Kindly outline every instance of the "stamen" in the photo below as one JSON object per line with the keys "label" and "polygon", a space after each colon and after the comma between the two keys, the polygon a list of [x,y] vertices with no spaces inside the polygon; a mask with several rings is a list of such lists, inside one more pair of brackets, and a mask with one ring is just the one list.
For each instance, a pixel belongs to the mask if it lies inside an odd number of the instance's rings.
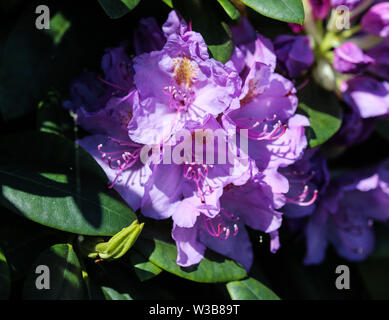
{"label": "stamen", "polygon": [[303,192],[298,196],[294,198],[288,198],[285,200],[289,203],[298,205],[303,207],[312,205],[317,200],[318,194],[318,190],[314,190],[314,192],[311,200],[307,201],[305,201],[308,194],[309,188],[307,184],[304,188]]}
{"label": "stamen", "polygon": [[116,144],[122,146],[133,147],[137,147],[132,153],[127,149],[123,150],[119,150],[108,152],[102,150],[104,144],[98,144],[97,148],[101,155],[102,160],[107,163],[111,170],[118,171],[112,183],[107,188],[112,189],[117,183],[119,178],[123,172],[134,165],[138,160],[140,156],[142,146],[131,142],[112,138],[109,139]]}
{"label": "stamen", "polygon": [[[223,220],[220,214],[214,218],[212,219],[203,215],[205,226],[207,230],[210,235],[216,237],[221,240],[228,240],[231,236],[233,237],[237,235],[239,231],[239,229],[237,223],[233,224],[232,228],[224,225]],[[229,219],[238,222],[239,218],[232,215],[227,212],[223,209],[221,209],[221,213],[227,217]],[[218,224],[218,228],[217,232],[213,224],[212,220],[216,221],[220,219],[220,223]],[[232,229],[233,227],[233,232],[231,231]]]}
{"label": "stamen", "polygon": [[[278,121],[274,126],[273,124],[273,128],[269,133],[269,124],[265,122],[275,121],[277,117],[275,114],[272,118],[261,119],[249,118],[247,119],[243,118],[235,119],[235,123],[237,124],[237,128],[249,130],[248,137],[252,139],[259,140],[277,140],[285,134],[287,129],[287,125],[282,125],[281,121]],[[245,123],[255,121],[253,125],[243,125],[239,123]],[[260,124],[264,124],[261,131],[253,129],[259,129]]]}

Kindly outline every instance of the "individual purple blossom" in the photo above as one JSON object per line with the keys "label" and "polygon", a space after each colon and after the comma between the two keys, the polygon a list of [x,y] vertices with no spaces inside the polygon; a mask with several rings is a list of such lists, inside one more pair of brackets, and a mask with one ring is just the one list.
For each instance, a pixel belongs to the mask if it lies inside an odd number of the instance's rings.
{"label": "individual purple blossom", "polygon": [[365,0],[332,0],[332,7],[335,8],[339,6],[343,5],[347,6],[351,11],[364,1],[367,1]]}
{"label": "individual purple blossom", "polygon": [[[131,113],[133,100],[136,96],[133,84],[133,77],[132,62],[125,52],[124,46],[108,49],[102,59],[102,69],[105,76],[99,76],[92,73],[87,73],[72,82],[70,90],[70,100],[64,102],[63,106],[67,109],[73,111],[76,115],[76,122],[86,130],[92,133],[102,133],[110,135],[117,138],[122,138],[123,134],[122,126],[117,126],[118,120],[114,117],[120,117],[122,122],[127,118],[126,122],[123,124],[125,128],[130,120],[127,109],[131,104]],[[126,109],[124,111],[118,111],[122,108]],[[123,136],[128,137],[128,133]]]}
{"label": "individual purple blossom", "polygon": [[385,38],[389,37],[389,2],[383,2],[375,5],[363,16],[361,23],[362,27],[365,32],[373,34]]}
{"label": "individual purple blossom", "polygon": [[187,31],[182,35],[173,33],[169,36],[163,50],[143,54],[134,58],[134,67],[135,71],[134,82],[139,92],[139,105],[134,106],[134,117],[129,126],[129,134],[132,140],[144,144],[159,144],[167,140],[182,128],[204,123],[209,115],[216,116],[228,108],[235,98],[240,87],[240,79],[236,71],[209,57],[207,47],[201,35],[192,31]]}
{"label": "individual purple blossom", "polygon": [[275,52],[277,56],[279,64],[282,70],[287,71],[290,77],[295,78],[299,76],[313,64],[314,60],[314,55],[312,50],[310,46],[310,41],[308,37],[304,36],[299,36],[281,35],[276,38],[274,42]]}
{"label": "individual purple blossom", "polygon": [[361,73],[366,70],[369,65],[374,64],[374,59],[367,55],[355,44],[351,42],[346,42],[334,50],[334,60],[333,65],[336,70],[342,73],[347,73],[356,74]]}
{"label": "individual purple blossom", "polygon": [[303,157],[298,161],[290,166],[281,169],[280,172],[287,177],[289,184],[289,190],[285,197],[286,204],[281,210],[287,218],[292,219],[305,217],[311,215],[315,210],[317,206],[317,202],[320,201],[320,196],[325,193],[329,183],[329,172],[328,172],[326,159],[318,153],[318,148],[314,148],[305,151]]}
{"label": "individual purple blossom", "polygon": [[364,76],[359,76],[344,82],[341,87],[344,101],[356,110],[357,110],[362,118],[368,118],[389,115],[389,82],[381,82],[373,78]]}
{"label": "individual purple blossom", "polygon": [[[277,229],[281,226],[282,216],[280,212],[276,211],[273,199],[273,195],[270,187],[264,183],[259,175],[251,180],[247,183],[241,186],[228,185],[225,190],[220,200],[220,212],[212,218],[195,212],[197,219],[192,221],[192,225],[181,226],[175,222],[172,235],[177,245],[178,251],[177,262],[179,265],[186,266],[199,262],[203,256],[206,247],[233,259],[241,264],[246,270],[250,269],[253,259],[252,247],[245,226],[246,225],[255,230],[259,230],[270,234],[271,238],[271,249],[274,253],[279,246]],[[185,206],[185,212],[194,212],[198,211],[195,205],[193,206],[189,201]]]}
{"label": "individual purple blossom", "polygon": [[310,218],[306,228],[306,236],[307,252],[304,260],[305,264],[317,264],[323,261],[328,244],[331,243],[339,255],[351,261],[362,261],[374,250],[374,233],[372,228],[374,221],[386,221],[389,217],[389,162],[385,161],[378,168],[357,173],[352,173],[346,176],[340,178],[328,188],[329,192],[325,195],[317,205],[317,208],[314,213]]}
{"label": "individual purple blossom", "polygon": [[369,67],[368,71],[382,78],[387,81],[389,81],[389,40],[387,39],[386,39],[378,45],[367,51],[367,54],[375,60],[375,63]]}

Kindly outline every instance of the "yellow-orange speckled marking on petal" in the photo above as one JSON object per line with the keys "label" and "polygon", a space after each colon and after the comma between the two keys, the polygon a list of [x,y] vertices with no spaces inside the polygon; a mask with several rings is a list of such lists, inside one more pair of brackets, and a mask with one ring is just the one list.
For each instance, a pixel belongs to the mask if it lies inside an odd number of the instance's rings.
{"label": "yellow-orange speckled marking on petal", "polygon": [[248,92],[244,98],[239,102],[241,102],[241,106],[243,106],[247,104],[253,100],[259,94],[258,91],[258,82],[251,79],[249,82],[249,88]]}
{"label": "yellow-orange speckled marking on petal", "polygon": [[198,68],[196,64],[193,62],[187,57],[182,57],[184,58],[176,58],[174,61],[174,73],[175,79],[177,84],[181,86],[191,87],[197,75]]}

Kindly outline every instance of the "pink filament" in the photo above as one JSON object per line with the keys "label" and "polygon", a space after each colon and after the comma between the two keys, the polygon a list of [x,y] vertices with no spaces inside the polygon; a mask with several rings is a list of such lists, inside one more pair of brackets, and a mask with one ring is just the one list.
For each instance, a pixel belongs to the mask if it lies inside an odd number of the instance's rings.
{"label": "pink filament", "polygon": [[[220,213],[219,215],[212,219],[203,215],[203,218],[205,226],[207,230],[207,231],[211,236],[216,237],[221,240],[228,240],[232,235],[232,237],[236,236],[239,232],[239,229],[236,223],[233,225],[234,231],[232,234],[231,229],[232,228],[225,226],[224,227],[222,222],[218,224],[217,228],[217,232],[212,220],[214,219],[218,219],[218,217],[221,221],[221,218]],[[221,209],[221,213],[231,220],[238,221],[239,221],[239,218],[232,215],[228,213],[223,209]]]}
{"label": "pink filament", "polygon": [[318,196],[318,190],[314,190],[314,192],[313,196],[310,200],[306,201],[309,191],[309,189],[308,185],[305,185],[303,192],[301,194],[294,198],[287,198],[287,202],[293,204],[295,204],[301,206],[309,206],[313,204],[316,200]]}
{"label": "pink filament", "polygon": [[97,148],[101,155],[102,160],[107,163],[111,170],[117,171],[115,178],[112,183],[107,187],[112,189],[115,185],[123,172],[134,165],[138,160],[140,156],[141,150],[141,146],[137,144],[128,141],[120,140],[114,138],[110,138],[110,140],[117,144],[121,146],[134,147],[138,147],[132,153],[127,150],[119,150],[110,152],[106,152],[102,151],[103,146],[101,143]]}

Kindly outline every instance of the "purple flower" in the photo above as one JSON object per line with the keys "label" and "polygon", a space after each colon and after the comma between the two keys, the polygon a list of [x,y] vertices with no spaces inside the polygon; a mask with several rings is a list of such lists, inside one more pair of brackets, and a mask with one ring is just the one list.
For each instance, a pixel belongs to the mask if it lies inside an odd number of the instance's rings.
{"label": "purple flower", "polygon": [[384,41],[377,46],[367,51],[367,54],[375,60],[374,64],[370,66],[368,70],[378,76],[388,81],[389,81],[389,40],[385,39]]}
{"label": "purple flower", "polygon": [[167,39],[171,34],[179,35],[184,35],[188,30],[189,32],[189,28],[185,21],[178,15],[176,11],[171,11],[169,14],[167,21],[163,24],[162,29],[164,34]]}
{"label": "purple flower", "polygon": [[240,135],[241,130],[246,130],[248,139],[248,155],[253,159],[264,174],[264,181],[272,187],[275,193],[287,192],[288,186],[287,179],[278,173],[278,168],[288,166],[299,159],[307,145],[304,127],[309,125],[309,121],[303,116],[295,114],[298,103],[293,83],[275,72],[275,56],[267,39],[259,36],[254,45],[239,46],[247,53],[241,57],[244,61],[241,74],[243,81],[242,91],[239,98],[239,104],[230,107],[222,118],[223,125],[227,130],[236,132]]}
{"label": "purple flower", "polygon": [[367,55],[363,53],[363,51],[355,44],[351,42],[346,42],[339,47],[335,49],[334,54],[334,60],[333,65],[336,70],[342,73],[348,73],[355,74],[360,73],[366,70],[368,66],[374,63],[374,59]]}
{"label": "purple flower", "polygon": [[218,214],[213,217],[200,214],[193,203],[187,200],[185,207],[180,207],[187,212],[195,212],[197,219],[193,220],[193,225],[184,227],[175,223],[173,230],[172,235],[176,242],[178,250],[177,264],[185,266],[200,262],[206,247],[233,259],[241,264],[246,270],[250,269],[253,258],[252,247],[245,226],[245,224],[256,230],[260,230],[271,235],[271,249],[274,253],[279,247],[277,231],[281,224],[282,220],[282,214],[275,210],[271,188],[258,176],[241,186],[228,185],[225,190],[220,200],[220,210]]}
{"label": "purple flower", "polygon": [[324,19],[328,14],[330,10],[331,6],[331,0],[309,0],[310,6],[311,4],[313,16],[315,20],[322,19]]}
{"label": "purple flower", "polygon": [[[187,139],[179,131],[176,138],[177,142],[171,149],[180,148],[183,150],[190,150],[187,158],[180,159],[181,164],[174,162],[170,164],[160,163],[155,164],[152,169],[153,173],[146,186],[146,192],[142,202],[142,213],[147,216],[156,219],[165,219],[171,217],[179,226],[185,226],[187,219],[192,220],[189,213],[185,216],[180,214],[181,211],[177,208],[181,203],[182,197],[192,199],[191,203],[196,202],[203,208],[197,210],[212,218],[218,211],[218,200],[222,193],[223,187],[231,183],[241,184],[246,182],[252,175],[255,167],[251,160],[244,163],[237,161],[232,163],[228,161],[223,164],[208,164],[205,159],[201,159],[201,163],[195,158],[197,145],[193,145],[192,136]],[[219,145],[226,151],[228,140],[228,136],[217,121],[213,117],[209,117],[207,121],[204,125],[193,128],[193,132],[199,131],[205,134],[207,129],[213,132],[219,131],[222,135],[217,141],[217,147],[205,143],[200,145],[203,149],[203,154],[206,155],[213,152],[215,161],[219,158]],[[165,148],[166,152],[170,153],[170,149]],[[209,149],[214,147],[215,150]]]}
{"label": "purple flower", "polygon": [[348,111],[343,113],[343,117],[342,126],[333,138],[331,138],[330,143],[342,148],[355,145],[361,143],[367,139],[371,134],[374,131],[376,122],[374,118],[369,118],[365,119],[361,118],[360,114],[358,110],[354,108],[348,108]]}
{"label": "purple flower", "polygon": [[124,92],[129,90],[133,88],[133,76],[134,74],[132,62],[128,55],[126,54],[124,45],[119,47],[110,49],[107,49],[105,54],[102,59],[102,64],[101,66],[105,76],[104,79],[100,78],[101,81],[106,83],[112,88],[120,90]]}
{"label": "purple flower", "polygon": [[343,98],[346,103],[359,112],[359,113],[362,118],[366,118],[382,116],[389,114],[389,82],[381,82],[369,77],[361,76],[349,80],[342,85]]}
{"label": "purple flower", "polygon": [[234,25],[230,25],[230,28],[233,36],[234,44],[238,46],[243,44],[247,44],[255,41],[257,37],[257,35],[254,28],[253,27],[247,19],[243,17],[240,23],[236,26]]}
{"label": "purple flower", "polygon": [[276,38],[274,44],[275,50],[281,69],[288,72],[290,77],[294,78],[299,76],[313,64],[314,60],[314,56],[312,50],[310,46],[310,41],[308,37],[304,36],[297,36],[281,35]]}
{"label": "purple flower", "polygon": [[369,33],[385,38],[389,37],[389,2],[382,2],[384,3],[379,3],[373,6],[363,17],[361,23],[363,30]]}
{"label": "purple flower", "polygon": [[350,10],[353,10],[355,8],[365,0],[332,0],[332,7],[335,8],[339,6],[343,5],[347,6]]}
{"label": "purple flower", "polygon": [[298,161],[294,164],[280,170],[283,175],[287,177],[289,184],[289,191],[285,196],[286,205],[282,209],[282,211],[286,217],[292,219],[304,217],[311,215],[316,209],[318,199],[320,202],[320,195],[324,194],[329,183],[329,176],[326,159],[317,152],[317,148],[313,149],[310,149],[304,152],[303,158]]}
{"label": "purple flower", "polygon": [[[92,133],[103,133],[118,138],[123,138],[123,125],[125,129],[132,116],[132,105],[135,99],[137,99],[137,94],[134,89],[132,80],[133,76],[132,63],[129,57],[126,55],[123,47],[108,49],[102,60],[102,69],[104,73],[104,78],[91,73],[87,73],[78,78],[71,84],[70,93],[70,100],[64,102],[63,106],[67,109],[73,111],[76,115],[76,122],[86,130]],[[125,138],[129,135],[124,133]]]}
{"label": "purple flower", "polygon": [[305,259],[305,264],[318,264],[324,259],[326,248],[330,242],[334,247],[339,255],[351,261],[360,261],[365,259],[374,249],[374,235],[372,227],[374,221],[386,221],[389,217],[389,213],[388,209],[389,201],[389,162],[387,161],[380,165],[377,169],[359,173],[353,173],[348,176],[341,178],[328,189],[329,191],[321,200],[316,210],[309,220],[306,229],[306,237],[307,251]]}
{"label": "purple flower", "polygon": [[[252,248],[245,226],[270,234],[271,242],[270,251],[275,252],[279,247],[278,230],[283,219],[279,209],[288,201],[289,181],[281,169],[293,164],[301,158],[306,147],[305,126],[309,125],[308,119],[296,113],[298,101],[293,83],[275,72],[276,58],[271,41],[258,34],[252,39],[246,37],[236,49],[232,58],[226,65],[209,58],[207,46],[200,34],[193,32],[175,12],[171,12],[161,31],[152,19],[143,21],[135,36],[135,47],[138,54],[134,59],[130,59],[123,46],[108,50],[103,58],[102,67],[104,76],[85,75],[71,86],[71,100],[63,105],[76,114],[78,123],[92,134],[78,141],[95,159],[103,169],[110,181],[109,187],[115,189],[131,207],[146,216],[157,220],[171,218],[173,222],[172,236],[178,246],[177,264],[186,267],[200,262],[207,247],[239,262],[248,270],[252,263]],[[240,139],[234,146],[231,160],[231,138]],[[216,133],[216,139],[208,143],[209,132]],[[225,153],[227,160],[219,162]],[[204,135],[197,139],[198,132]],[[244,145],[247,140],[248,150]]]}
{"label": "purple flower", "polygon": [[134,58],[134,67],[135,71],[134,82],[139,92],[140,99],[139,104],[134,107],[134,117],[129,126],[129,134],[132,140],[144,144],[158,144],[167,140],[182,128],[204,123],[210,114],[215,116],[227,109],[236,97],[240,86],[240,78],[234,70],[213,59],[209,59],[207,47],[200,34],[189,31],[180,36],[174,33],[169,36],[163,50],[143,54]]}
{"label": "purple flower", "polygon": [[166,42],[166,39],[161,29],[158,25],[156,19],[149,17],[151,18],[141,19],[139,25],[134,34],[134,45],[136,54],[138,55],[143,53],[147,53],[153,51],[157,51],[161,50]]}

